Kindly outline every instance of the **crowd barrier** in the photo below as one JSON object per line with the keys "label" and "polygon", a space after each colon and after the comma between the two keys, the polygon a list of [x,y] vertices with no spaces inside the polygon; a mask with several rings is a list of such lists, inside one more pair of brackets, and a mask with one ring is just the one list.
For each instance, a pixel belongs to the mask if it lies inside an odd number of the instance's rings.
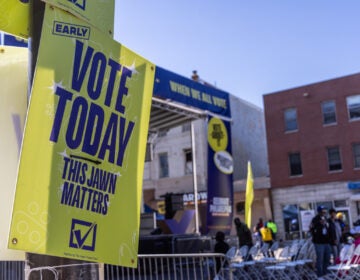
{"label": "crowd barrier", "polygon": [[[215,263],[217,257],[221,262],[225,256],[221,254],[201,253],[203,254],[166,254],[138,255],[138,264],[137,268],[132,268],[110,265],[99,265],[100,277],[94,277],[84,272],[89,272],[90,267],[93,271],[95,266],[84,263],[76,265],[76,267],[67,265],[51,266],[45,266],[30,270],[24,268],[24,262],[0,262],[0,280],[31,280],[35,279],[56,280],[92,280],[96,279],[111,280],[164,280],[168,279],[179,280],[206,280],[215,278]],[[72,276],[70,276],[69,271],[71,271]]]}
{"label": "crowd barrier", "polygon": [[24,278],[24,262],[22,261],[1,261],[0,264],[0,280],[23,280]]}
{"label": "crowd barrier", "polygon": [[219,258],[221,263],[224,259],[224,254],[204,253],[197,254],[192,253],[188,254],[164,254],[142,255],[138,255],[138,267],[135,269],[120,267],[119,266],[105,265],[104,270],[104,280],[164,280],[168,279],[177,280],[205,280],[214,279],[216,273],[215,268],[216,258]]}
{"label": "crowd barrier", "polygon": [[[180,280],[191,279],[212,279],[215,275],[215,259],[225,257],[222,255],[212,253],[215,241],[211,236],[188,235],[152,235],[140,237],[139,244],[138,267],[134,269],[110,265],[99,265],[92,263],[75,263],[71,260],[58,262],[51,256],[33,255],[32,258],[42,258],[35,261],[45,265],[42,267],[25,267],[24,262],[0,262],[0,280],[25,280],[46,279],[46,280],[69,279],[70,274],[74,275],[74,279],[87,279],[114,280],[121,279],[128,280],[176,279]],[[94,279],[95,269],[100,273]],[[226,240],[232,244],[236,243],[236,240]]]}

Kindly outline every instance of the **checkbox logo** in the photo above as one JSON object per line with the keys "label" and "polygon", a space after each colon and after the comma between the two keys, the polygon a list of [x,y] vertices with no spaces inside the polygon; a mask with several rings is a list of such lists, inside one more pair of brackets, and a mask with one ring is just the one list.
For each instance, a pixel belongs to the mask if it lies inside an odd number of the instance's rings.
{"label": "checkbox logo", "polygon": [[81,9],[85,11],[86,7],[86,0],[68,0],[68,1],[73,3],[75,5]]}
{"label": "checkbox logo", "polygon": [[98,224],[89,222],[76,219],[73,219],[72,222],[70,236],[70,241],[69,245],[70,247],[84,250],[93,251],[95,250],[96,236],[97,229],[97,225]]}

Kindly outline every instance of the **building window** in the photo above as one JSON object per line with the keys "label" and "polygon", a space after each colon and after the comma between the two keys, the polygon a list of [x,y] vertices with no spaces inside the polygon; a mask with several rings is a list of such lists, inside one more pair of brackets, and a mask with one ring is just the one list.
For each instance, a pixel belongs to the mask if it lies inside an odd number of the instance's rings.
{"label": "building window", "polygon": [[360,119],[360,95],[355,95],[357,96],[351,96],[347,97],[347,105],[349,117],[350,120],[353,120]]}
{"label": "building window", "polygon": [[244,215],[245,213],[245,201],[241,201],[241,202],[236,203],[236,214],[239,215]]}
{"label": "building window", "polygon": [[167,134],[167,130],[160,130],[159,132],[158,130],[158,135],[156,136],[161,137],[165,137]]}
{"label": "building window", "polygon": [[190,131],[191,127],[191,122],[188,122],[182,125],[182,132],[186,132]]}
{"label": "building window", "polygon": [[347,200],[334,200],[334,207],[337,208],[342,208],[349,207],[349,204]]}
{"label": "building window", "polygon": [[360,143],[357,143],[353,144],[353,151],[354,163],[354,167],[356,168],[360,168]]}
{"label": "building window", "polygon": [[339,147],[329,147],[328,149],[327,147],[328,159],[328,165],[329,171],[334,171],[343,169],[342,168],[342,166],[340,154]]}
{"label": "building window", "polygon": [[285,131],[294,131],[298,129],[297,118],[297,113],[296,108],[290,108],[284,111]]}
{"label": "building window", "polygon": [[289,155],[290,173],[291,176],[295,176],[302,175],[301,159],[300,154],[301,153],[292,153],[290,154]]}
{"label": "building window", "polygon": [[282,209],[283,214],[283,218],[285,235],[285,239],[288,240],[299,239],[300,237],[300,232],[299,225],[300,227],[299,218],[299,210],[297,205],[295,204],[290,204],[288,205],[284,205]]}
{"label": "building window", "polygon": [[192,153],[191,149],[186,149],[184,150],[185,162],[185,173],[186,175],[194,173],[193,172],[193,168]]}
{"label": "building window", "polygon": [[159,178],[162,178],[169,177],[169,172],[168,157],[167,153],[160,153],[159,156]]}
{"label": "building window", "polygon": [[322,102],[321,107],[322,107],[323,123],[324,125],[336,123],[336,108],[335,101],[331,100],[327,101]]}

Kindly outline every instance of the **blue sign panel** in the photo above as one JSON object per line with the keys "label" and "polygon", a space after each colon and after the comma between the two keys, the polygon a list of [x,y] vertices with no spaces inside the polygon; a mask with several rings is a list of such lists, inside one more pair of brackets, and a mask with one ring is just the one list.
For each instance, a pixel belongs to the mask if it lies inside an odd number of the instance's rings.
{"label": "blue sign panel", "polygon": [[226,234],[230,234],[232,224],[233,212],[233,162],[231,146],[231,131],[230,122],[214,118],[210,118],[208,122],[208,195],[207,204],[207,224],[206,233],[213,235],[218,231],[222,231]]}
{"label": "blue sign panel", "polygon": [[360,182],[348,182],[348,189],[352,190],[356,190],[360,189]]}
{"label": "blue sign panel", "polygon": [[231,117],[229,98],[229,94],[214,87],[204,85],[200,83],[166,70],[157,66],[156,69],[153,96],[164,99],[168,99],[190,106],[204,110],[210,111],[210,112],[227,117]]}
{"label": "blue sign panel", "polygon": [[27,40],[22,39],[11,35],[5,34],[4,35],[4,45],[20,47],[26,47],[27,49],[28,45]]}

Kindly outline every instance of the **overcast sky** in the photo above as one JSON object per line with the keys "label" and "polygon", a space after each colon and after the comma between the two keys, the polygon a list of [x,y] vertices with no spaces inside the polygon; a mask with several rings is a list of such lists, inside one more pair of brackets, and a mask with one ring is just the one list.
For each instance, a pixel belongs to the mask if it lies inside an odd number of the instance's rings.
{"label": "overcast sky", "polygon": [[190,77],[193,70],[197,70],[201,78],[232,94],[263,108],[262,95],[268,93],[360,72],[360,0],[228,0],[222,1],[206,0],[183,0],[179,1],[159,0],[132,0],[128,1],[116,0],[114,39],[159,66],[183,76]]}

